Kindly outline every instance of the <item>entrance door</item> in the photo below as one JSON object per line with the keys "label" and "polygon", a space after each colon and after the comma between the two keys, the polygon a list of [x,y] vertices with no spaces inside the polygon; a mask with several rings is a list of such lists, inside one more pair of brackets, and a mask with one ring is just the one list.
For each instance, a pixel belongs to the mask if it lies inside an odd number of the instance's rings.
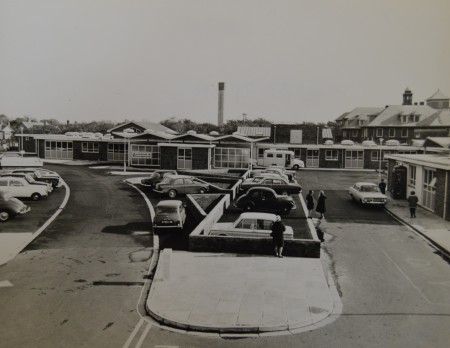
{"label": "entrance door", "polygon": [[192,169],[192,148],[178,148],[177,168],[178,169],[188,169],[188,170]]}
{"label": "entrance door", "polygon": [[436,174],[434,170],[426,169],[424,169],[423,184],[423,195],[422,202],[423,206],[433,211],[434,211],[435,207],[435,194]]}
{"label": "entrance door", "polygon": [[319,167],[319,150],[315,150],[309,149],[307,150],[306,159],[306,167],[311,167],[315,168]]}
{"label": "entrance door", "polygon": [[364,168],[364,151],[362,150],[346,150],[345,164],[345,168],[349,168],[362,169]]}

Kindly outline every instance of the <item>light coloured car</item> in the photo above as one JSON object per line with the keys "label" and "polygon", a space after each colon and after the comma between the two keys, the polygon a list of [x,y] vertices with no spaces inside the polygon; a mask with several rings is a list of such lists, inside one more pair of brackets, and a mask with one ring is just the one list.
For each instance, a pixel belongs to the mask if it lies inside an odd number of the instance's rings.
{"label": "light coloured car", "polygon": [[186,213],[184,205],[182,201],[178,200],[162,200],[157,204],[153,224],[154,231],[158,232],[162,230],[170,230],[174,229],[183,230],[186,218]]}
{"label": "light coloured car", "polygon": [[18,169],[15,169],[10,172],[15,173],[26,173],[31,175],[36,181],[50,183],[54,189],[61,186],[60,177],[57,173],[43,169],[37,168],[22,168]]}
{"label": "light coloured car", "polygon": [[384,206],[387,202],[387,196],[381,193],[377,184],[372,183],[368,182],[358,182],[353,185],[349,187],[349,194],[352,199],[362,204],[375,205],[380,205]]}
{"label": "light coloured car", "polygon": [[253,177],[253,178],[264,177],[280,178],[288,182],[289,182],[289,179],[287,175],[281,174],[277,172],[256,171],[255,171],[252,173]]}
{"label": "light coloured car", "polygon": [[39,185],[43,186],[47,188],[47,192],[50,193],[53,191],[53,187],[50,183],[38,181],[34,179],[34,178],[31,174],[25,173],[8,172],[8,173],[1,174],[0,177],[13,177],[24,178],[29,184],[34,185]]}
{"label": "light coloured car", "polygon": [[[268,170],[272,169],[276,169],[281,171],[283,174],[287,175],[290,180],[295,180],[296,172],[295,170],[289,170],[281,166],[272,165],[267,168]],[[302,169],[304,167],[303,165]]]}
{"label": "light coloured car", "polygon": [[26,213],[30,211],[30,207],[26,205],[16,198],[12,197],[10,193],[0,191],[0,222],[4,222],[17,215],[21,215]]}
{"label": "light coloured car", "polygon": [[[216,223],[211,230],[210,235],[242,237],[263,238],[270,237],[272,225],[277,215],[268,213],[248,212],[246,213],[242,213],[234,222]],[[287,225],[284,234],[284,239],[293,239],[293,228]]]}
{"label": "light coloured car", "polygon": [[203,194],[209,190],[209,184],[204,181],[192,176],[180,175],[168,175],[161,182],[156,184],[154,191],[159,193],[166,194],[171,198],[175,198],[179,194],[193,194],[198,193]]}
{"label": "light coloured car", "polygon": [[15,177],[0,177],[0,191],[9,193],[12,197],[21,198],[30,198],[35,201],[39,200],[43,197],[48,196],[48,192],[47,185],[34,185],[29,183],[25,178]]}

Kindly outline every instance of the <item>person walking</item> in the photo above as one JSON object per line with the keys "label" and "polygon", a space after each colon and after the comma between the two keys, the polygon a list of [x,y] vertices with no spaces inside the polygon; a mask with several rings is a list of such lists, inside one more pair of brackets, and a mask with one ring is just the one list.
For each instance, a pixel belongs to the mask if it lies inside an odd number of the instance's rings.
{"label": "person walking", "polygon": [[407,199],[409,204],[410,216],[412,218],[416,218],[416,209],[418,201],[418,197],[415,195],[415,191],[411,191],[410,195]]}
{"label": "person walking", "polygon": [[271,236],[272,236],[275,253],[275,257],[276,256],[280,258],[283,258],[282,251],[283,253],[284,241],[284,236],[285,226],[281,220],[281,216],[277,215],[273,224],[272,225],[271,229],[272,231]]}
{"label": "person walking", "polygon": [[312,214],[314,209],[314,204],[313,191],[311,190],[309,190],[309,192],[306,197],[306,204],[308,212],[308,218],[312,218]]}
{"label": "person walking", "polygon": [[381,180],[378,186],[379,186],[379,188],[382,194],[385,194],[386,186],[386,182],[385,184],[384,179],[381,179]]}
{"label": "person walking", "polygon": [[326,208],[325,201],[327,197],[325,195],[323,190],[321,191],[320,191],[317,203],[316,210],[319,214],[320,212],[320,219],[322,219],[323,218],[326,211]]}

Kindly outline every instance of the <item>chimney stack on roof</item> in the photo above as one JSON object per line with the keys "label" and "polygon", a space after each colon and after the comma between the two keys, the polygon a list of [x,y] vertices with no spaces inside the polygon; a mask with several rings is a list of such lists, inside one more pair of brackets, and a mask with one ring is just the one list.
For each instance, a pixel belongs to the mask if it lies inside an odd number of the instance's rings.
{"label": "chimney stack on roof", "polygon": [[218,87],[218,94],[219,92],[218,101],[218,126],[222,126],[224,123],[223,117],[224,103],[224,95],[225,83],[223,82],[219,82]]}

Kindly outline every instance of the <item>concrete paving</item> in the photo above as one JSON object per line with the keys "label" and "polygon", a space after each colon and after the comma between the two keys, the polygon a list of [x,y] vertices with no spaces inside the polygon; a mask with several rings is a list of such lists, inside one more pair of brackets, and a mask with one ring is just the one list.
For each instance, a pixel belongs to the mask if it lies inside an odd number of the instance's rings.
{"label": "concrete paving", "polygon": [[308,258],[281,258],[265,256],[183,252],[166,249],[161,252],[158,265],[147,301],[147,309],[150,315],[162,324],[180,329],[207,332],[230,333],[251,333],[255,334],[297,330],[301,328],[312,328],[331,316],[337,317],[342,307],[339,296],[332,283],[329,285],[320,259]]}

